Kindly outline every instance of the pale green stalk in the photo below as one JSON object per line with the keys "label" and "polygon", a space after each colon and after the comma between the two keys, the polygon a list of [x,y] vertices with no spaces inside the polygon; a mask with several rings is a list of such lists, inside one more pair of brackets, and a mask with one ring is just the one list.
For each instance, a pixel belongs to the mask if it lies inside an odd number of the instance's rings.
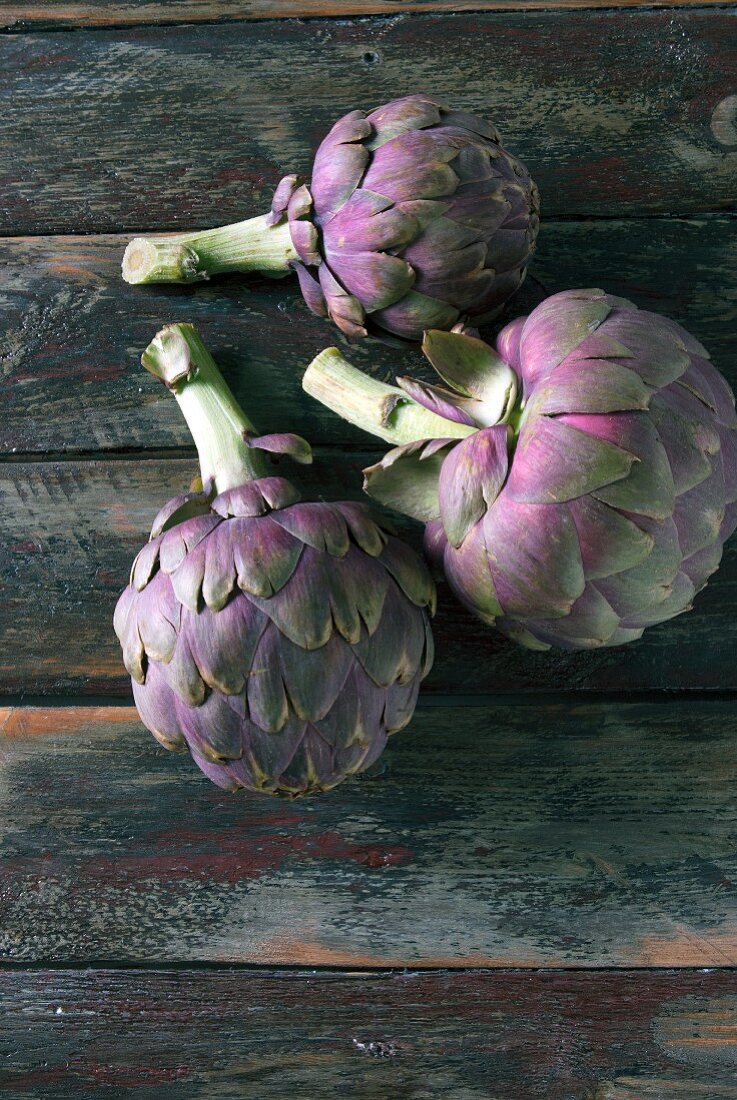
{"label": "pale green stalk", "polygon": [[239,406],[194,326],[180,323],[167,326],[159,332],[142,356],[142,365],[169,388],[176,398],[197,447],[203,484],[212,482],[219,493],[266,475],[268,471],[262,453],[247,446],[246,436],[254,433],[255,429]]}
{"label": "pale green stalk", "polygon": [[132,284],[167,282],[186,283],[206,279],[215,274],[231,272],[258,272],[275,278],[289,274],[291,262],[299,258],[291,240],[288,221],[273,226],[268,224],[265,215],[244,221],[200,232],[135,238],[127,245],[122,264],[123,279]]}
{"label": "pale green stalk", "polygon": [[464,438],[476,431],[475,427],[448,420],[419,405],[400,389],[377,381],[351,365],[336,348],[328,348],[319,354],[308,367],[303,377],[303,388],[311,396],[352,424],[394,445],[400,445],[423,439],[446,438]]}

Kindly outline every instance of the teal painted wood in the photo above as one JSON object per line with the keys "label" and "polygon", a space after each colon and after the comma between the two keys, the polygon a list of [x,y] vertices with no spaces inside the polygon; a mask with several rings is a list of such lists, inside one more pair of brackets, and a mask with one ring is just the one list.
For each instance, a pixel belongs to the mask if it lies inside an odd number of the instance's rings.
{"label": "teal painted wood", "polygon": [[[119,266],[126,237],[93,237],[11,239],[3,243],[3,293],[0,297],[0,325],[5,333],[0,388],[0,453],[57,454],[68,452],[180,447],[190,441],[176,404],[139,365],[140,353],[164,321],[191,320],[198,324],[242,403],[264,431],[294,430],[318,443],[370,448],[370,437],[349,427],[301,391],[301,373],[316,353],[342,339],[335,327],[309,313],[293,279],[277,282],[232,276],[195,287],[130,287],[121,280]],[[573,287],[598,285],[678,320],[706,344],[717,364],[737,388],[737,217],[716,216],[694,219],[646,218],[622,220],[544,223],[530,276],[504,314],[509,318],[528,312],[545,294]],[[400,351],[365,341],[345,351],[356,365],[385,380],[406,373],[432,377],[419,350]]]}
{"label": "teal painted wood", "polygon": [[525,160],[541,187],[544,214],[681,213],[734,207],[737,158],[732,100],[737,80],[737,27],[729,11],[709,8],[672,11],[575,11],[417,15],[387,19],[290,21],[8,36],[3,43],[3,148],[0,177],[3,198],[0,229],[7,233],[93,232],[205,226],[260,213],[284,171],[307,171],[314,148],[335,119],[346,110],[374,105],[419,88],[493,116],[510,148]]}
{"label": "teal painted wood", "polygon": [[452,973],[368,975],[176,971],[92,971],[19,972],[0,976],[3,1017],[0,1021],[0,1088],[29,1099],[110,1095],[193,1100],[204,1097],[282,1100],[287,1096],[372,1100],[400,1097],[415,1100],[567,1100],[732,1100],[736,1097],[734,1040],[737,1023],[737,977],[734,972],[645,974],[636,972],[576,974]]}
{"label": "teal painted wood", "polygon": [[326,795],[294,802],[225,794],[202,777],[188,758],[160,749],[129,708],[5,712],[0,742],[3,781],[0,787],[0,958],[11,962],[80,964],[92,959],[128,963],[162,961],[385,967],[733,966],[737,964],[737,712],[733,703],[582,704],[421,707],[410,727],[391,741],[382,774],[345,783]]}

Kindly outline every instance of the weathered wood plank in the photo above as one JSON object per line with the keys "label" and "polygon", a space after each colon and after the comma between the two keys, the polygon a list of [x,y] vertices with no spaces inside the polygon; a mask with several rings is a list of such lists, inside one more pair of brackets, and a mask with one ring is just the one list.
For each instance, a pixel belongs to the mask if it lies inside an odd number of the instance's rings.
{"label": "weathered wood plank", "polygon": [[[0,326],[4,334],[0,370],[0,453],[58,453],[66,451],[178,447],[190,442],[175,402],[138,366],[140,353],[163,321],[179,319],[197,322],[241,401],[264,431],[293,429],[319,443],[367,446],[368,439],[301,393],[301,373],[315,353],[340,339],[338,330],[307,312],[293,279],[279,283],[235,277],[194,288],[127,286],[118,273],[125,237],[11,238],[3,244]],[[677,319],[707,344],[716,362],[737,388],[737,217],[719,216],[692,219],[647,218],[610,221],[544,223],[531,276],[507,309],[508,317],[528,312],[545,292],[596,284]],[[401,352],[365,341],[346,352],[356,364],[382,378],[423,372],[424,358],[416,351]]]}
{"label": "weathered wood plank", "polygon": [[210,1096],[283,1100],[287,1096],[384,1100],[388,1096],[440,1100],[571,1100],[576,1097],[604,1100],[718,1100],[737,1097],[734,1048],[737,1031],[737,977],[733,972],[644,974],[635,972],[585,974],[454,973],[369,975],[168,971],[70,971],[5,973],[0,978],[3,1017],[0,1021],[0,1087],[24,1097],[81,1097],[114,1091],[116,1096],[195,1098]]}
{"label": "weathered wood plank", "polygon": [[[114,604],[159,506],[188,486],[197,469],[194,459],[44,463],[7,463],[0,465],[0,638],[0,693],[101,693],[129,697],[129,686],[111,624]],[[440,608],[434,624],[438,656],[425,688],[429,691],[494,694],[520,690],[545,691],[564,689],[572,691],[737,688],[737,668],[732,656],[737,648],[737,539],[728,545],[720,572],[697,598],[695,610],[647,632],[641,641],[619,648],[583,653],[531,653],[506,640],[461,609],[444,585],[440,590]],[[307,496],[341,499],[360,497],[360,469],[378,456],[378,452],[319,452],[314,467],[295,473]],[[400,520],[399,529],[420,549],[420,528]]]}
{"label": "weathered wood plank", "polygon": [[204,961],[366,967],[734,966],[737,962],[737,803],[737,710],[733,702],[421,707],[408,730],[394,738],[383,758],[383,774],[345,783],[325,796],[294,802],[226,794],[204,779],[188,758],[162,750],[129,710],[14,713],[0,738],[0,959],[11,961]]}
{"label": "weathered wood plank", "polygon": [[[643,6],[642,0],[172,0],[78,0],[70,3],[63,0],[42,0],[36,3],[18,3],[11,0],[0,0],[0,29],[19,31],[61,27],[101,27],[152,24],[190,23],[285,18],[354,17],[358,16],[477,11],[506,11],[560,9],[630,8]],[[723,0],[658,0],[652,7],[702,7],[723,4]]]}
{"label": "weathered wood plank", "polygon": [[453,100],[493,116],[508,143],[526,162],[541,186],[544,213],[689,212],[733,207],[737,155],[733,94],[737,81],[737,26],[730,12],[707,8],[672,11],[643,10],[396,16],[390,19],[263,23],[6,36],[2,63],[3,155],[0,164],[0,229],[6,233],[95,232],[208,225],[261,211],[283,171],[306,171],[315,145],[339,113],[421,87]]}

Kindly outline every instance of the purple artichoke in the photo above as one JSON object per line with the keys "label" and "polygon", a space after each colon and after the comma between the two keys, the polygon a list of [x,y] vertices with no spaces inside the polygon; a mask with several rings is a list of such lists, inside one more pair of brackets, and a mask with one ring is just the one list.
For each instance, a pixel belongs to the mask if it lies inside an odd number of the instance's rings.
{"label": "purple artichoke", "polygon": [[131,241],[124,258],[123,273],[128,282],[194,281],[222,271],[260,270],[274,276],[295,268],[306,303],[316,314],[330,317],[348,337],[363,337],[370,331],[388,332],[407,339],[420,339],[425,328],[449,329],[463,316],[493,315],[521,284],[539,227],[537,190],[524,166],[502,148],[496,128],[479,116],[450,109],[426,95],[413,95],[390,102],[370,112],[354,111],[340,119],[317,149],[310,184],[291,174],[277,186],[270,215],[206,232]]}
{"label": "purple artichoke", "polygon": [[434,601],[434,586],[422,561],[358,503],[299,503],[299,494],[288,480],[267,474],[263,452],[289,453],[301,461],[310,461],[309,446],[296,436],[281,435],[256,438],[192,326],[178,325],[162,330],[144,355],[143,364],[174,390],[198,445],[204,490],[170,500],[156,517],[150,539],[135,559],[129,585],[119,599],[114,621],[141,718],[161,744],[172,750],[188,749],[201,770],[219,786],[294,796],[330,788],[375,761],[390,735],[410,722],[421,681],[431,666],[433,649],[428,617]]}
{"label": "purple artichoke", "polygon": [[423,349],[445,383],[445,388],[400,378],[400,391],[387,386],[381,420],[377,382],[370,405],[358,416],[349,396],[363,384],[333,350],[318,358],[305,376],[305,389],[371,431],[402,444],[365,472],[368,494],[425,521],[428,554],[440,563],[457,597],[482,619],[529,648],[589,648],[622,644],[640,637],[644,629],[686,611],[721,559],[723,544],[737,525],[737,424],[733,394],[701,344],[676,323],[599,290],[575,290],[554,295],[499,333],[496,351],[469,332],[427,332]]}

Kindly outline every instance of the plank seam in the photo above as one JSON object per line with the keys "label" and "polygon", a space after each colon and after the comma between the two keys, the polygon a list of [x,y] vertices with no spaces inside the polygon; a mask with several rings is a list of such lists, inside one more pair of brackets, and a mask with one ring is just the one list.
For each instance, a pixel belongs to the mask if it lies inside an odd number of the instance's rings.
{"label": "plank seam", "polygon": [[737,966],[731,965],[704,967],[667,965],[659,966],[620,966],[582,965],[567,967],[531,967],[425,966],[414,962],[405,966],[388,966],[365,967],[317,964],[308,966],[301,964],[266,964],[233,962],[229,963],[200,960],[110,960],[92,959],[64,961],[52,960],[12,961],[0,960],[0,974],[47,972],[56,973],[76,973],[87,970],[135,973],[180,973],[188,971],[200,972],[252,974],[256,976],[331,975],[371,979],[381,976],[397,976],[410,977],[428,974],[463,975],[518,975],[625,974],[638,975],[731,973],[737,975]]}
{"label": "plank seam", "polygon": [[[447,692],[427,693],[420,696],[417,706],[418,713],[423,710],[469,708],[535,708],[559,706],[676,706],[680,703],[698,704],[723,703],[737,705],[737,689],[727,688],[663,688],[638,691],[599,691],[595,689],[556,692],[531,690],[493,694],[452,694]],[[129,708],[135,710],[131,694],[92,695],[62,694],[36,695],[0,692],[0,706],[6,708],[32,709],[49,712],[76,709],[92,710],[96,708],[106,709]]]}
{"label": "plank seam", "polygon": [[[729,207],[711,208],[677,211],[640,211],[599,214],[552,215],[541,218],[541,225],[571,225],[591,223],[611,223],[637,221],[679,221],[688,222],[697,219],[724,219],[731,220],[737,218],[737,202]],[[57,241],[64,240],[72,243],[77,239],[121,237],[126,238],[140,234],[150,234],[154,232],[150,228],[134,226],[114,229],[102,228],[85,229],[75,232],[68,230],[60,230],[56,232],[34,232],[0,228],[0,239],[9,243],[22,243],[26,241]],[[170,227],[162,226],[156,229],[155,233],[183,233],[182,227]],[[200,224],[199,228],[206,229],[211,227]],[[259,276],[249,276],[254,280]]]}

